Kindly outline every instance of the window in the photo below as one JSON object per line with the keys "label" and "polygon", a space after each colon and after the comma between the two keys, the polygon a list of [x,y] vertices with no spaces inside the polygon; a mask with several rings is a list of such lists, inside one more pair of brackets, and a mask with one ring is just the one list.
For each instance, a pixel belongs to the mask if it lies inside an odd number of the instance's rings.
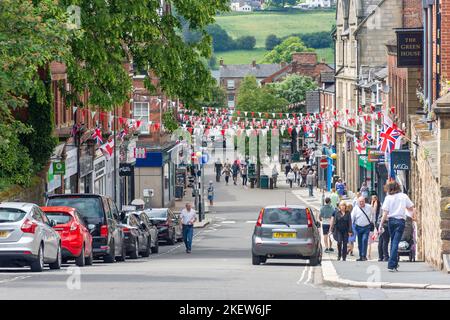
{"label": "window", "polygon": [[377,83],[377,87],[376,102],[377,105],[381,105],[382,103],[382,90],[383,86],[382,83]]}
{"label": "window", "polygon": [[235,81],[233,80],[227,80],[227,88],[230,89],[235,89]]}
{"label": "window", "polygon": [[228,96],[228,101],[233,101],[234,103],[234,96],[235,95],[231,94],[229,95]]}
{"label": "window", "polygon": [[141,120],[141,125],[139,128],[139,132],[144,134],[148,134],[149,132],[149,103],[147,102],[134,102],[133,111],[133,118],[137,120]]}

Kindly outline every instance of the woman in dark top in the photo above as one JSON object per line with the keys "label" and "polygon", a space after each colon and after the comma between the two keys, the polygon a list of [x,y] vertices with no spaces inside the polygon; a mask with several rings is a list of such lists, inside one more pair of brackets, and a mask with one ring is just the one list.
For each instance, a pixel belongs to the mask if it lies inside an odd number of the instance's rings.
{"label": "woman in dark top", "polygon": [[341,201],[337,209],[334,213],[331,219],[330,225],[330,231],[337,243],[338,249],[338,260],[342,259],[344,261],[346,260],[347,252],[347,246],[349,235],[353,234],[352,233],[352,228],[351,213],[346,210],[347,207],[345,201]]}
{"label": "woman in dark top", "polygon": [[[383,233],[379,234],[378,245],[378,253],[379,257],[378,261],[389,261],[389,251],[388,249],[390,238],[389,230],[387,220],[383,226]],[[377,195],[373,195],[371,201],[371,205],[375,218],[377,231],[378,229],[379,231],[381,219],[383,214],[382,215],[381,207],[382,205]]]}

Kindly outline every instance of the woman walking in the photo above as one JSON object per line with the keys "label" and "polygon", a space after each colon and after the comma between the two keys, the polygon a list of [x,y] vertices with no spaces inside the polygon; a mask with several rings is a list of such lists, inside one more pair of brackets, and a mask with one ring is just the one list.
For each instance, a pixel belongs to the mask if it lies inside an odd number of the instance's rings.
{"label": "woman walking", "polygon": [[[381,229],[384,230],[381,234],[378,234],[378,261],[389,261],[389,254],[388,250],[389,240],[390,237],[387,220],[385,222]],[[380,230],[380,224],[382,216],[381,209],[381,203],[377,195],[373,195],[371,199],[371,203],[373,210],[373,215],[375,216],[376,226],[377,230]]]}
{"label": "woman walking", "polygon": [[[355,255],[353,253],[354,245],[356,241],[356,234],[355,225],[356,224],[352,223],[352,234],[349,238],[348,248],[347,253],[348,254],[351,256]],[[353,205],[351,204],[347,204],[346,206],[346,210],[351,213],[353,209]]]}
{"label": "woman walking", "polygon": [[293,187],[293,183],[295,179],[295,174],[293,170],[291,170],[287,175],[287,179],[289,183],[291,189]]}
{"label": "woman walking", "polygon": [[229,184],[229,179],[231,175],[231,167],[229,163],[228,162],[225,166],[223,172],[221,173],[225,175],[226,186],[227,185]]}
{"label": "woman walking", "polygon": [[352,235],[352,224],[351,215],[349,211],[347,211],[347,207],[345,201],[340,201],[338,208],[334,213],[331,219],[330,226],[330,232],[332,232],[333,236],[337,243],[338,251],[338,260],[346,261],[347,253],[347,247],[349,236]]}
{"label": "woman walking", "polygon": [[208,193],[208,199],[210,202],[210,206],[213,206],[214,196],[214,186],[212,181],[209,181],[209,186],[207,191]]}

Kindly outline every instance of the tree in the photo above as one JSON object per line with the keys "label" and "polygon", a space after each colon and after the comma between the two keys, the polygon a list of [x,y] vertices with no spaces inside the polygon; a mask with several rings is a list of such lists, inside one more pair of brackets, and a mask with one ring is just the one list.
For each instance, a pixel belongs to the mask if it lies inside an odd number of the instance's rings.
{"label": "tree", "polygon": [[223,109],[223,108],[227,108],[227,95],[226,90],[216,84],[214,84],[210,86],[208,93],[204,98],[198,101],[198,105],[201,107],[207,107]]}
{"label": "tree", "polygon": [[233,40],[223,28],[216,24],[209,25],[206,29],[208,33],[212,38],[212,42],[214,51],[227,51],[235,49],[236,45],[235,41]]}
{"label": "tree", "polygon": [[298,75],[294,74],[287,77],[284,81],[277,83],[268,84],[267,86],[273,89],[277,97],[283,98],[287,100],[291,104],[295,103],[304,102],[306,98],[306,92],[314,90],[318,87],[316,83],[312,78]]}
{"label": "tree", "polygon": [[272,88],[268,87],[260,87],[257,82],[255,76],[247,76],[241,83],[238,91],[237,102],[237,109],[244,111],[269,112],[276,112],[283,111],[285,107],[289,104],[287,100],[281,97],[276,96]]}
{"label": "tree", "polygon": [[239,38],[236,41],[236,47],[237,49],[246,50],[253,50],[256,44],[256,38],[253,36],[244,36]]}
{"label": "tree", "polygon": [[265,44],[265,48],[270,51],[274,49],[275,47],[281,43],[281,39],[279,39],[276,35],[272,34],[271,34],[267,36]]}
{"label": "tree", "polygon": [[296,52],[312,52],[315,50],[305,46],[305,44],[301,41],[299,37],[289,37],[280,44],[276,46],[273,50],[269,52],[264,56],[263,63],[277,63],[286,62],[290,63],[292,60],[292,54]]}

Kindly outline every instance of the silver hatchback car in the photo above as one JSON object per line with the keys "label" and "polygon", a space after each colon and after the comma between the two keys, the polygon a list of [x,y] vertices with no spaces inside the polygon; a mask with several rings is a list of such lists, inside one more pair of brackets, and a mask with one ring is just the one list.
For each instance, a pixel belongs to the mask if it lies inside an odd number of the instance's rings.
{"label": "silver hatchback car", "polygon": [[48,263],[51,269],[61,269],[61,240],[59,234],[52,228],[56,223],[48,219],[38,206],[34,204],[28,203],[5,202],[0,204],[0,266],[7,267],[17,267],[30,266],[33,272],[41,272],[44,267],[44,263]]}
{"label": "silver hatchback car", "polygon": [[320,223],[315,220],[313,212],[310,208],[299,206],[270,206],[261,209],[254,231],[252,239],[252,261],[253,265],[258,265],[266,262],[267,258],[296,259],[309,259],[310,265],[315,266],[321,264],[322,254],[322,249],[319,229]]}

